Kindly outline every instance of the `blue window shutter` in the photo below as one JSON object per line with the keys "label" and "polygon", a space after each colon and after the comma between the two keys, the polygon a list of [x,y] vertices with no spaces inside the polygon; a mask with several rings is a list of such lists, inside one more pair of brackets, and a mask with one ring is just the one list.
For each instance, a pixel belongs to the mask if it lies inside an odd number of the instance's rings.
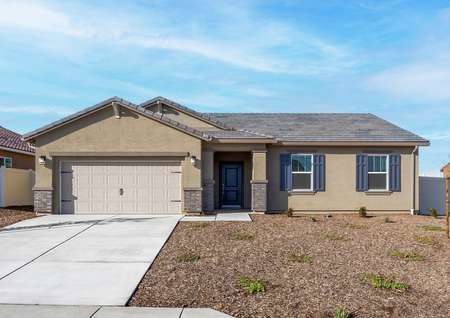
{"label": "blue window shutter", "polygon": [[357,154],[356,157],[356,191],[361,192],[367,191],[368,189],[368,158],[366,154]]}
{"label": "blue window shutter", "polygon": [[397,192],[401,191],[401,158],[400,154],[393,154],[389,155],[389,190],[392,191]]}
{"label": "blue window shutter", "polygon": [[291,180],[292,175],[291,158],[291,154],[290,154],[285,153],[280,155],[280,191],[290,191],[292,188],[292,178]]}
{"label": "blue window shutter", "polygon": [[322,192],[325,191],[325,155],[323,154],[314,154],[313,158],[314,166],[314,191],[318,191]]}

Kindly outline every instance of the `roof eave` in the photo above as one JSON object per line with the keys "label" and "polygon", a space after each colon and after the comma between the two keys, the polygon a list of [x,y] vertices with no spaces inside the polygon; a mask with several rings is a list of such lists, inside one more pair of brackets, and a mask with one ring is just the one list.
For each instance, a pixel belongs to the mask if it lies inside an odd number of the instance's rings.
{"label": "roof eave", "polygon": [[23,154],[33,156],[36,154],[34,152],[30,152],[18,149],[2,146],[0,146],[0,150],[1,150]]}
{"label": "roof eave", "polygon": [[282,140],[278,143],[282,145],[293,146],[306,146],[304,145],[311,146],[345,146],[429,146],[431,142],[427,141],[296,141]]}
{"label": "roof eave", "polygon": [[260,143],[267,144],[272,144],[277,143],[277,141],[273,139],[265,138],[215,138],[214,137],[213,142],[218,143],[246,143],[246,144],[251,143],[255,143],[262,144]]}

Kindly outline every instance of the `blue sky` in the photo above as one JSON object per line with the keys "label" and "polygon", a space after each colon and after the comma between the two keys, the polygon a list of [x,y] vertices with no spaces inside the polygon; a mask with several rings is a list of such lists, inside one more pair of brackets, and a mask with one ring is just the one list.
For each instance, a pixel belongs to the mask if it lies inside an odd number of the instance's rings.
{"label": "blue sky", "polygon": [[24,133],[78,110],[115,95],[137,103],[161,95],[205,112],[371,112],[431,140],[433,146],[421,149],[420,169],[422,174],[438,175],[440,167],[450,160],[450,1],[367,1],[290,1],[150,1],[10,1],[0,0],[0,125]]}

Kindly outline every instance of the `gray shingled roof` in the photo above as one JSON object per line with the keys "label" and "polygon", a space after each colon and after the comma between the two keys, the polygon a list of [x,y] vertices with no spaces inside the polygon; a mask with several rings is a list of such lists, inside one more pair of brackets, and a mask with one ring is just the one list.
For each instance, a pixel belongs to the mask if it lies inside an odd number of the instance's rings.
{"label": "gray shingled roof", "polygon": [[30,153],[32,156],[35,152],[34,148],[30,147],[26,142],[22,141],[22,136],[19,134],[0,126],[0,147],[8,148],[12,150],[18,150]]}
{"label": "gray shingled roof", "polygon": [[270,135],[281,141],[303,141],[307,142],[318,141],[350,141],[373,142],[377,141],[384,142],[415,142],[426,143],[426,140],[410,132],[395,125],[372,114],[359,113],[207,113],[210,117],[216,119],[236,128],[243,129],[253,132]]}
{"label": "gray shingled roof", "polygon": [[[414,134],[372,114],[344,113],[205,113],[200,113],[162,97],[157,97],[139,105],[134,104],[118,97],[113,97],[109,99],[71,115],[24,135],[25,140],[32,139],[34,136],[112,103],[117,102],[146,116],[207,141],[215,139],[252,138],[274,138],[280,141],[307,142],[406,142],[427,144],[428,141]],[[212,123],[225,130],[207,131],[200,131],[180,123],[163,115],[146,109],[150,105],[160,100],[164,104],[184,111]]]}

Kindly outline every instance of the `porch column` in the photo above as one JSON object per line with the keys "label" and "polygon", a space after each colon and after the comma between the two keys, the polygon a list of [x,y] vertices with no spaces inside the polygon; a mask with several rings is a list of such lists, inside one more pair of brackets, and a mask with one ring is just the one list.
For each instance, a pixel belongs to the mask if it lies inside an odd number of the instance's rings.
{"label": "porch column", "polygon": [[256,150],[252,152],[252,169],[251,192],[251,205],[253,211],[262,212],[267,212],[267,184],[268,184],[266,168],[267,152],[266,150]]}
{"label": "porch column", "polygon": [[214,151],[204,151],[202,154],[202,186],[203,190],[202,194],[203,210],[207,212],[214,211],[214,182],[215,184],[214,177]]}

